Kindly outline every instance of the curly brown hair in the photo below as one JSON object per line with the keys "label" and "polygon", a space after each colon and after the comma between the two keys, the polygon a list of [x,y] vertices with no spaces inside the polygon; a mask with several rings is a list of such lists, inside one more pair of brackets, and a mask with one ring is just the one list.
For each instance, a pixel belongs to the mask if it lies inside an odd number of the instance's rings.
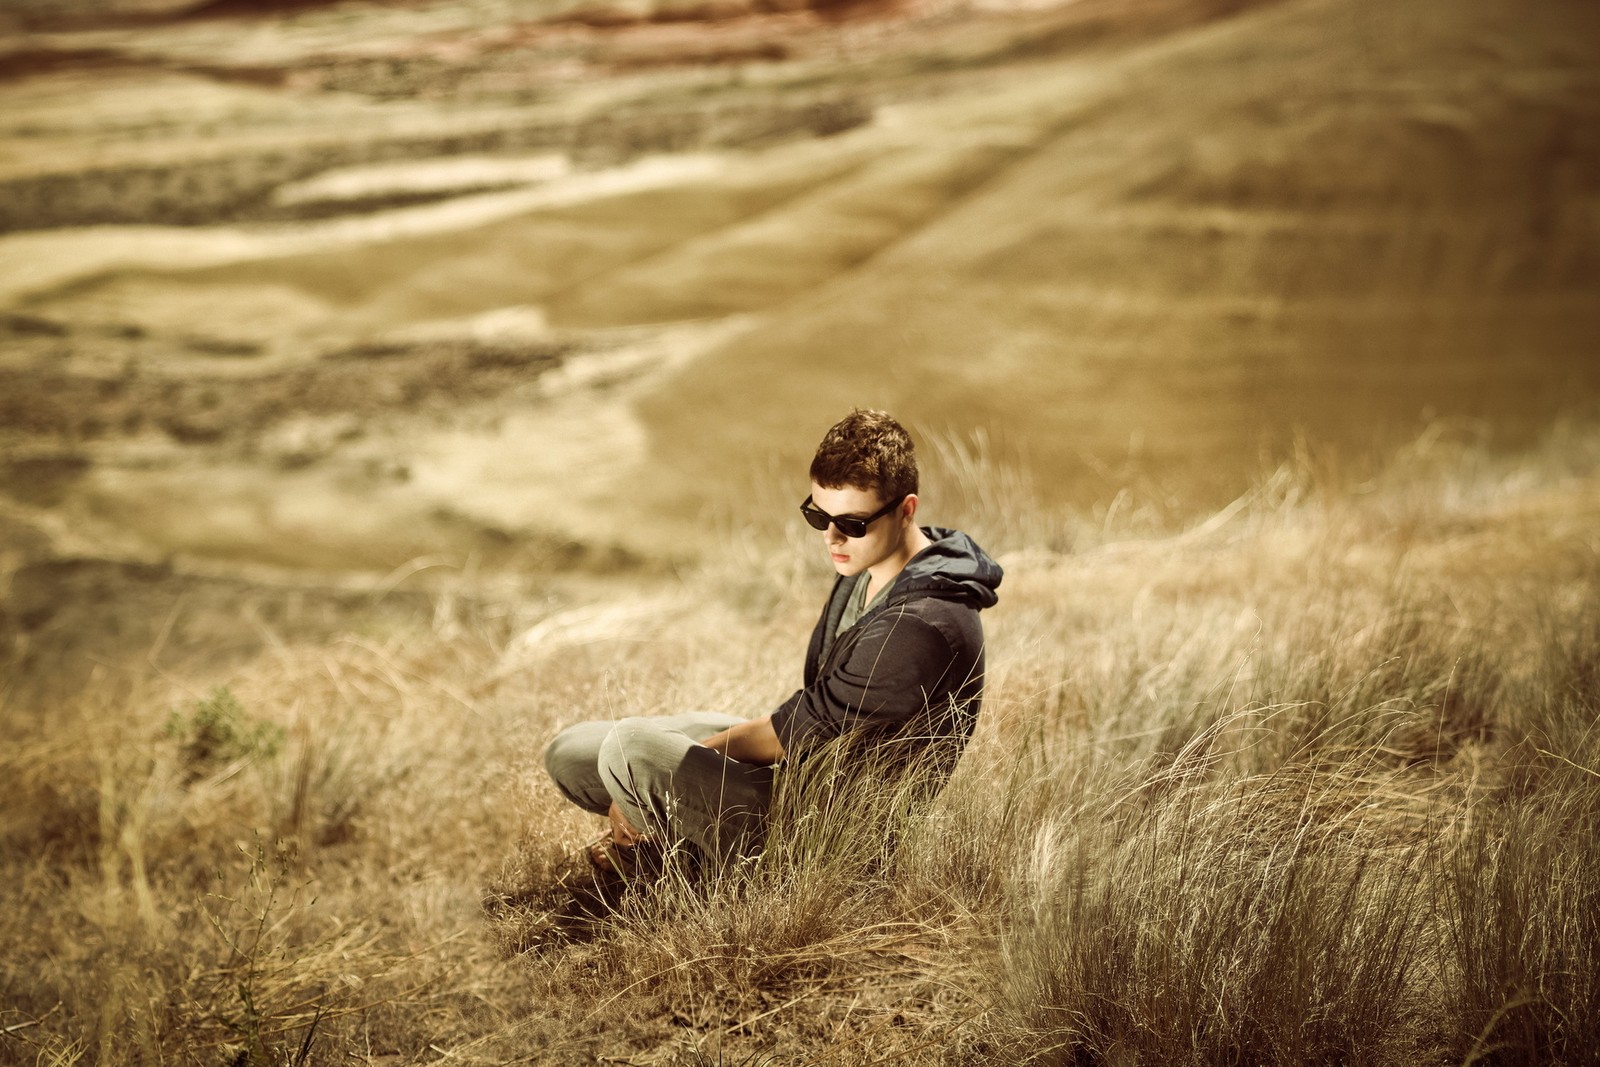
{"label": "curly brown hair", "polygon": [[876,491],[886,503],[918,492],[918,472],[914,446],[909,434],[893,417],[883,411],[856,409],[828,430],[817,450],[810,467],[810,478],[825,489],[851,487]]}

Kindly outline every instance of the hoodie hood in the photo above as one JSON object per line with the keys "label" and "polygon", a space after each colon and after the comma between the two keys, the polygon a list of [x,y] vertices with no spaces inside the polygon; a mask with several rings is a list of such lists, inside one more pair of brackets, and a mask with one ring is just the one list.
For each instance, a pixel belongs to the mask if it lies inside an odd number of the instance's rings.
{"label": "hoodie hood", "polygon": [[952,529],[931,526],[921,528],[932,544],[909,561],[894,582],[888,598],[890,602],[924,596],[963,602],[977,609],[990,608],[998,602],[997,590],[1003,577],[1003,569],[966,534]]}

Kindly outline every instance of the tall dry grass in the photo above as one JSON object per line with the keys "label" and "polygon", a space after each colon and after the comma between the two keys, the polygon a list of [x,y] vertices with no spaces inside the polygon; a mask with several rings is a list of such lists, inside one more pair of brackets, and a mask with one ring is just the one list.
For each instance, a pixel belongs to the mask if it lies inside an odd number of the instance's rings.
{"label": "tall dry grass", "polygon": [[861,774],[789,789],[762,856],[710,880],[678,870],[590,926],[555,936],[540,906],[549,872],[595,821],[560,804],[539,769],[542,744],[569,721],[710,706],[759,713],[787,694],[827,573],[792,561],[810,542],[742,544],[674,587],[564,610],[443,596],[432,626],[350,634],[330,644],[281,640],[227,673],[106,670],[71,697],[43,706],[5,689],[0,933],[0,1057],[18,1063],[487,1063],[1588,1064],[1600,1057],[1600,727],[1600,432],[1573,423],[1532,453],[1499,457],[1471,434],[1444,426],[1419,439],[1377,480],[1343,486],[1311,455],[1264,476],[1256,490],[1209,520],[1181,528],[1133,489],[1096,513],[1046,513],[980,438],[930,448],[931,519],[969,528],[1008,564],[1001,606],[989,616],[991,679],[980,731],[948,786],[931,804]]}

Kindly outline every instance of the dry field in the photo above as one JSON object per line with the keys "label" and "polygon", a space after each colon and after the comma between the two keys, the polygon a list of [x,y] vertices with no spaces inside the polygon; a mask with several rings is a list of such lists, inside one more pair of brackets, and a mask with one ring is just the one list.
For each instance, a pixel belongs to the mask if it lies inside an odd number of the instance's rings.
{"label": "dry field", "polygon": [[[578,938],[551,932],[545,874],[596,827],[557,800],[540,767],[541,746],[567,721],[701,706],[755,712],[784,697],[823,581],[807,536],[704,566],[673,592],[557,611],[438,594],[429,612],[312,640],[269,630],[270,648],[226,671],[164,670],[161,652],[43,705],[18,688],[6,696],[3,959],[5,1058],[25,1063],[499,1063],[1592,1064],[1600,1047],[1600,870],[1592,846],[1600,826],[1600,437],[1571,426],[1517,461],[1491,458],[1469,437],[1439,426],[1358,493],[1323,487],[1312,462],[1282,468],[1232,507],[1174,536],[1141,532],[1137,516],[1056,515],[1072,551],[1028,549],[1043,506],[1026,500],[999,526],[981,510],[945,512],[1003,551],[1003,604],[989,615],[992,670],[983,724],[956,777],[932,809],[909,814],[876,796],[794,807],[759,862],[710,884],[667,880]],[[984,489],[1005,472],[940,461],[943,485]]]}
{"label": "dry field", "polygon": [[[1582,0],[1076,0],[1072,1],[424,0],[402,3],[17,0],[0,13],[0,731],[0,1061],[24,1064],[1425,1064],[1600,1064],[1600,211],[1600,9]],[[921,442],[929,521],[966,528],[1005,563],[983,723],[953,782],[930,810],[887,797],[797,790],[761,860],[710,883],[671,878],[580,931],[552,921],[551,872],[596,826],[558,802],[539,764],[543,744],[569,721],[707,707],[759,714],[789,694],[829,570],[793,514],[807,452],[827,424],[854,404],[895,410]]]}

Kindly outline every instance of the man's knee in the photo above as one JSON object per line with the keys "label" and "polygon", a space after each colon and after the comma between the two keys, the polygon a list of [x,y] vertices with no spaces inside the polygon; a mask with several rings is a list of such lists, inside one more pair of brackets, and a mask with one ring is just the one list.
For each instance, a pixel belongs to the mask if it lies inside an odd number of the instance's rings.
{"label": "man's knee", "polygon": [[621,719],[609,731],[599,746],[598,764],[601,777],[614,792],[619,789],[640,799],[662,794],[685,741],[684,737],[663,728],[658,722],[642,717]]}
{"label": "man's knee", "polygon": [[612,724],[604,722],[580,722],[564,729],[548,744],[544,752],[544,765],[548,775],[567,799],[589,810],[604,810],[608,802],[598,772],[598,750]]}
{"label": "man's knee", "polygon": [[549,743],[544,752],[544,765],[551,778],[559,784],[568,778],[572,769],[595,757],[594,751],[584,752],[585,748],[591,747],[584,744],[581,727],[586,724],[579,724],[563,730]]}

